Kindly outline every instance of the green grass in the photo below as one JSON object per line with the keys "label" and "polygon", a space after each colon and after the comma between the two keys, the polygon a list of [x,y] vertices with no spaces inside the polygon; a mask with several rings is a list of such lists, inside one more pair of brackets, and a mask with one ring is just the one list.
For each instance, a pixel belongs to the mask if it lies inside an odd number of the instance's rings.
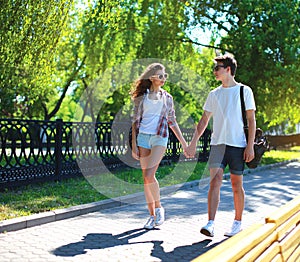
{"label": "green grass", "polygon": [[[143,182],[140,169],[136,169],[132,168],[111,174],[103,174],[85,179],[83,178],[70,179],[58,182],[51,182],[27,186],[13,190],[7,190],[0,193],[0,221],[12,218],[29,215],[42,212],[98,201],[113,197],[139,192],[143,191]],[[185,162],[176,164],[161,166],[158,170],[156,175],[160,183],[161,187],[197,180],[207,172],[206,163]],[[292,159],[300,159],[300,147],[294,147],[289,150],[274,151],[266,152],[262,161],[262,165],[265,165]]]}
{"label": "green grass", "polygon": [[291,149],[287,150],[272,150],[264,154],[261,164],[264,165],[266,165],[284,161],[292,159],[300,159],[300,146],[296,146],[298,147],[292,147]]}

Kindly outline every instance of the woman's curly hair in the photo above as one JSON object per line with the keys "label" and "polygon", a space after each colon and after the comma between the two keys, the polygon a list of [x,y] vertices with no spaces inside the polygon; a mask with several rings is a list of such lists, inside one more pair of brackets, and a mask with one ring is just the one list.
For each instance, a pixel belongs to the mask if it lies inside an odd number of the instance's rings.
{"label": "woman's curly hair", "polygon": [[159,70],[164,70],[165,68],[162,64],[158,63],[151,63],[146,69],[134,83],[132,88],[131,95],[133,99],[141,96],[147,92],[147,89],[150,89],[152,83],[150,80],[151,76],[155,75],[155,73]]}

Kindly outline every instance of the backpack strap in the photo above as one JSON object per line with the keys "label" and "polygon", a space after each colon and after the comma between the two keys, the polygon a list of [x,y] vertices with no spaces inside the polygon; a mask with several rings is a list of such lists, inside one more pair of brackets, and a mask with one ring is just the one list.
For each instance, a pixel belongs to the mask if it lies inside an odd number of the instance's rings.
{"label": "backpack strap", "polygon": [[245,104],[244,99],[244,86],[241,86],[240,89],[240,93],[241,107],[243,120],[244,126],[244,128],[247,128],[248,126],[246,116]]}

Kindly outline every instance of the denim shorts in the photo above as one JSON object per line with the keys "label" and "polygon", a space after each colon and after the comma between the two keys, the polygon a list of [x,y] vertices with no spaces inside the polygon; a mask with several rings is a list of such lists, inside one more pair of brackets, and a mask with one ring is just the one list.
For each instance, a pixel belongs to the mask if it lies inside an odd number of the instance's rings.
{"label": "denim shorts", "polygon": [[223,145],[211,145],[210,155],[209,158],[208,162],[209,164],[209,168],[221,168],[224,170],[228,164],[231,175],[232,174],[239,175],[242,175],[244,171],[244,163],[245,165],[244,156],[244,152],[245,148],[235,147],[222,144]]}
{"label": "denim shorts", "polygon": [[139,133],[137,137],[137,146],[145,148],[150,149],[155,146],[160,146],[167,147],[168,139],[168,137],[163,137],[158,135],[150,134]]}

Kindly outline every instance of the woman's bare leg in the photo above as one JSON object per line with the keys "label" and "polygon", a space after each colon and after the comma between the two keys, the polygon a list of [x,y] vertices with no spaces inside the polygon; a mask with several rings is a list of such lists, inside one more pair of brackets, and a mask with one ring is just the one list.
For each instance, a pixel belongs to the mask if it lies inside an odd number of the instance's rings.
{"label": "woman's bare leg", "polygon": [[165,152],[166,148],[162,146],[156,146],[151,149],[139,148],[140,156],[140,161],[143,174],[144,184],[144,191],[150,215],[155,216],[155,207],[161,207],[160,200],[160,193],[159,184],[155,176],[155,174],[159,166],[159,164]]}

